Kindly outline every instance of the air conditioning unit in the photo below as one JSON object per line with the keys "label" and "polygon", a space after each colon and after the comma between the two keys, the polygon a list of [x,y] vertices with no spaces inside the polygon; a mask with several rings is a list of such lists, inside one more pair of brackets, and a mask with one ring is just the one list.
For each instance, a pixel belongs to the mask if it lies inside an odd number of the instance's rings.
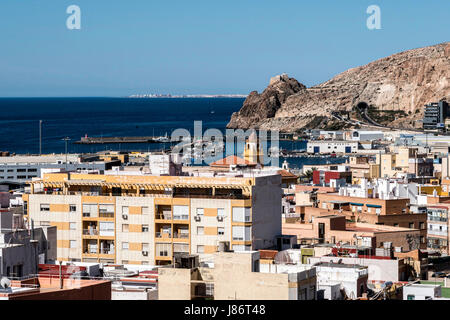
{"label": "air conditioning unit", "polygon": [[224,217],[222,216],[217,216],[217,220],[220,222],[223,222]]}
{"label": "air conditioning unit", "polygon": [[148,251],[142,251],[142,255],[144,256],[148,256]]}
{"label": "air conditioning unit", "polygon": [[194,217],[195,222],[196,221],[197,222],[201,221],[201,217],[197,215]]}
{"label": "air conditioning unit", "polygon": [[124,215],[126,214],[122,215],[122,217],[124,220],[128,220],[128,215]]}

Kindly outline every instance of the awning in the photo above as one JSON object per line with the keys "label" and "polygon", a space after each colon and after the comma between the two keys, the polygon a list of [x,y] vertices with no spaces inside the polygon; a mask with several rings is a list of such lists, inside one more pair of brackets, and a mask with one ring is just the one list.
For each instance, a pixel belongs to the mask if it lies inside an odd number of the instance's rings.
{"label": "awning", "polygon": [[352,203],[352,202],[349,204],[356,206],[362,206],[365,204],[359,203]]}
{"label": "awning", "polygon": [[383,207],[379,205],[367,204],[365,205],[368,207],[377,208],[381,208]]}

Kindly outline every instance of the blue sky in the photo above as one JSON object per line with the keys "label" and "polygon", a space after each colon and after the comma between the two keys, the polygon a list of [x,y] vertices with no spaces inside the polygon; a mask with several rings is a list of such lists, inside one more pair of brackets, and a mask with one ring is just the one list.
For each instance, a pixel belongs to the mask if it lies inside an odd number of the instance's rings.
{"label": "blue sky", "polygon": [[[450,0],[341,0],[281,0],[277,1],[255,0],[127,0],[0,0],[0,96],[124,96],[136,93],[166,93],[183,94],[242,93],[264,89],[271,76],[285,72],[308,86],[320,83],[345,70],[400,51],[449,41],[450,27],[448,20]],[[67,30],[66,25],[66,8],[73,3],[81,8],[81,30]],[[381,7],[381,30],[370,30],[366,28],[367,7],[373,3]]]}

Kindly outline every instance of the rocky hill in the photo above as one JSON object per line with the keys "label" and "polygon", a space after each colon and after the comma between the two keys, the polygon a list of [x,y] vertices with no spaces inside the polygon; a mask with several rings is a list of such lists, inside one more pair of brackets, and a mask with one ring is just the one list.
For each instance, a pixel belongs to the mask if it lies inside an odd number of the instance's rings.
{"label": "rocky hill", "polygon": [[278,129],[285,132],[291,132],[304,128],[324,128],[337,121],[331,116],[331,112],[352,112],[357,104],[364,103],[380,114],[389,112],[393,117],[389,124],[394,127],[405,128],[421,127],[421,123],[415,120],[423,118],[423,106],[428,103],[445,99],[450,102],[450,42],[407,51],[390,56],[356,68],[350,69],[319,85],[307,88],[294,79],[289,77],[285,74],[272,78],[268,87],[260,94],[255,91],[251,92],[245,101],[240,111],[233,113],[227,128],[247,128]]}

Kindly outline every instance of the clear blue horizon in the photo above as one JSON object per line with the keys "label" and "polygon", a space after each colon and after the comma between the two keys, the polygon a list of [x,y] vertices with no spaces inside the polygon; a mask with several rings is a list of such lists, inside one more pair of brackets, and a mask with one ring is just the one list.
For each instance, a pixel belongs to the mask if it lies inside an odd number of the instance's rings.
{"label": "clear blue horizon", "polygon": [[[127,1],[85,0],[1,0],[0,5],[0,28],[2,36],[2,49],[0,53],[0,97],[122,97],[134,94],[160,93],[183,94],[247,94],[251,91],[264,89],[272,76],[286,72],[307,86],[318,84],[350,68],[359,66],[398,52],[448,41],[450,0],[413,1],[409,0],[352,0],[344,1],[326,0],[314,1],[288,0],[277,2],[262,0],[239,1],[235,0],[222,1],[198,0],[190,2],[179,0],[154,1],[142,0]],[[66,10],[69,5],[78,5],[81,9],[81,30],[68,30],[66,26],[67,15]],[[367,7],[374,4],[381,8],[381,30],[370,30],[366,27]]]}

